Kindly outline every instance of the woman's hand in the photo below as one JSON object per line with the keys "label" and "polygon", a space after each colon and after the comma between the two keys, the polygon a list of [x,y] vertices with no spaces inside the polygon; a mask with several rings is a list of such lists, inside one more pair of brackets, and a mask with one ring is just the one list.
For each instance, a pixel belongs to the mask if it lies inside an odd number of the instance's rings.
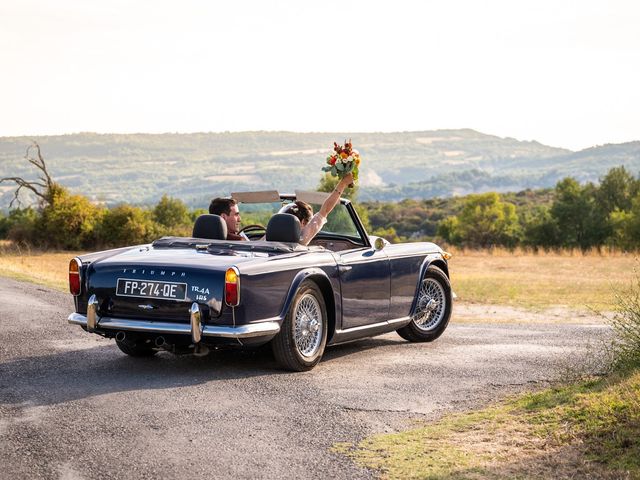
{"label": "woman's hand", "polygon": [[335,188],[339,190],[340,194],[342,194],[345,188],[353,184],[354,180],[352,173],[349,173],[343,177]]}

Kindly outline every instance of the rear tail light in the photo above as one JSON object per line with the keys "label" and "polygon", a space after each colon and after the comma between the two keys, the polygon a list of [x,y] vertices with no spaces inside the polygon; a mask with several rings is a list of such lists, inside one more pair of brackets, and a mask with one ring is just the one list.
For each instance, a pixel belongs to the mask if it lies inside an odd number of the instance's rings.
{"label": "rear tail light", "polygon": [[69,266],[69,285],[70,291],[72,295],[76,296],[80,295],[81,291],[81,286],[80,273],[81,263],[79,259],[75,258],[70,261]]}
{"label": "rear tail light", "polygon": [[239,304],[240,297],[239,293],[240,289],[240,284],[239,273],[236,267],[232,267],[226,270],[225,277],[225,283],[224,287],[225,303],[229,306],[233,307]]}

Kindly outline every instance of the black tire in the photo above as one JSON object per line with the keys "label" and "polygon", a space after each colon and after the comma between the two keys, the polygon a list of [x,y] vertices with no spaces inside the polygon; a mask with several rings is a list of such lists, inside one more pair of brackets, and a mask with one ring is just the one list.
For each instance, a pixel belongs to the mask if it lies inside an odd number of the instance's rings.
{"label": "black tire", "polygon": [[274,356],[279,365],[285,369],[293,371],[306,371],[311,369],[320,361],[326,346],[328,326],[326,308],[322,293],[315,283],[307,280],[301,284],[294,298],[281,327],[280,331],[271,343]]}
{"label": "black tire", "polygon": [[452,292],[449,279],[441,269],[435,266],[429,266],[425,275],[421,282],[416,308],[410,323],[396,331],[403,338],[412,342],[429,342],[438,338],[446,330],[452,311]]}
{"label": "black tire", "polygon": [[133,357],[150,357],[156,354],[158,350],[156,350],[151,347],[146,345],[134,344],[123,342],[116,340],[116,344],[121,351],[126,354]]}

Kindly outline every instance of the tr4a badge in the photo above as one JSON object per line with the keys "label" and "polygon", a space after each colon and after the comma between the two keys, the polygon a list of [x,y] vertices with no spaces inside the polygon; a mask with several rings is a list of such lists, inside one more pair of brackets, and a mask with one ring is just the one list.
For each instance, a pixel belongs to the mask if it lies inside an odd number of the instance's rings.
{"label": "tr4a badge", "polygon": [[202,287],[194,285],[191,286],[191,291],[194,295],[194,300],[199,301],[204,301],[208,300],[210,293],[209,289],[206,287]]}

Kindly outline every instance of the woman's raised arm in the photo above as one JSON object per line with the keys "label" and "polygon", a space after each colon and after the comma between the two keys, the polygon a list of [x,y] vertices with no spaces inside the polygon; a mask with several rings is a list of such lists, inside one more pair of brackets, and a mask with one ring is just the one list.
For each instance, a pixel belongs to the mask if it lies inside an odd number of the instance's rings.
{"label": "woman's raised arm", "polygon": [[353,177],[351,173],[349,173],[339,181],[335,188],[331,193],[329,197],[325,200],[319,211],[320,215],[326,218],[336,206],[345,188],[349,185],[354,181]]}

